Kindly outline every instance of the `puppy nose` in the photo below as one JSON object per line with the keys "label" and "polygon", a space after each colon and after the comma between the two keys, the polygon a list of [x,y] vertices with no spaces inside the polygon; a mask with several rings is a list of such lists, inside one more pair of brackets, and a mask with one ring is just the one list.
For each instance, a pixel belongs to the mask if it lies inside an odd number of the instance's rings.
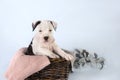
{"label": "puppy nose", "polygon": [[47,36],[45,36],[44,39],[45,40],[47,41],[49,37]]}

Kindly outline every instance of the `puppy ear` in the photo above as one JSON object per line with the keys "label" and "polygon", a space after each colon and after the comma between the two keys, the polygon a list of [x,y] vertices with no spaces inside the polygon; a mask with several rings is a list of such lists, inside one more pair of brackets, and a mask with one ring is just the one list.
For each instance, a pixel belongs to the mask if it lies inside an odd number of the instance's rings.
{"label": "puppy ear", "polygon": [[33,23],[32,24],[33,32],[37,26],[38,25],[42,22],[40,21],[35,21],[37,22]]}
{"label": "puppy ear", "polygon": [[53,21],[50,21],[50,22],[56,32],[57,27],[57,23]]}

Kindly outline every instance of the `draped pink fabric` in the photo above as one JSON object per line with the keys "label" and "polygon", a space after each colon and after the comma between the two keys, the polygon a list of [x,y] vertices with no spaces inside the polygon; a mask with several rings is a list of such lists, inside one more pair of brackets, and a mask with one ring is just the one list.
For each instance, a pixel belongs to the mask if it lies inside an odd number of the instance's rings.
{"label": "draped pink fabric", "polygon": [[9,80],[23,80],[34,73],[38,71],[39,71],[45,67],[50,64],[50,63],[49,59],[45,56],[33,56],[35,55],[32,56],[28,55],[24,55],[25,48],[21,48],[23,49],[18,50],[14,56],[13,57],[5,74],[6,79]]}

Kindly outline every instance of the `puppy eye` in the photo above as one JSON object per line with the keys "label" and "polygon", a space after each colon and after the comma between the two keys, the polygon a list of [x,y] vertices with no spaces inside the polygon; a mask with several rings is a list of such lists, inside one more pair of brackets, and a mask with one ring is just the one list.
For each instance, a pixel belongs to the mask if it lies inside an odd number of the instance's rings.
{"label": "puppy eye", "polygon": [[49,30],[50,33],[52,30]]}
{"label": "puppy eye", "polygon": [[39,32],[42,32],[42,30],[39,30]]}

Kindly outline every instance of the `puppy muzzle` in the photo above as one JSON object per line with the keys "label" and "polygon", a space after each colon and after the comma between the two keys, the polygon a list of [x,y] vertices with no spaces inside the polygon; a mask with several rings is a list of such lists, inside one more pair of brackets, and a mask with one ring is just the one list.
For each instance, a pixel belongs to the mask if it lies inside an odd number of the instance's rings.
{"label": "puppy muzzle", "polygon": [[48,41],[49,37],[47,36],[45,36],[44,39],[46,41]]}

